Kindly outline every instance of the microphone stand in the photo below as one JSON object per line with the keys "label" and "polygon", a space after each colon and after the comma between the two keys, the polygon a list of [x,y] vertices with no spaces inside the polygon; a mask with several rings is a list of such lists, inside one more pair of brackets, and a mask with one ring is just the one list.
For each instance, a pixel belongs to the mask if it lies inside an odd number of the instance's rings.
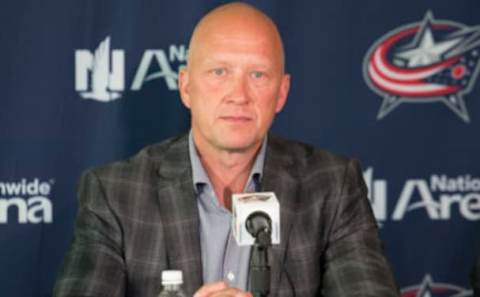
{"label": "microphone stand", "polygon": [[270,267],[268,263],[268,249],[271,244],[271,230],[268,228],[264,228],[257,233],[255,237],[255,242],[251,249],[249,281],[249,291],[251,291],[254,297],[266,297],[269,295],[270,285]]}

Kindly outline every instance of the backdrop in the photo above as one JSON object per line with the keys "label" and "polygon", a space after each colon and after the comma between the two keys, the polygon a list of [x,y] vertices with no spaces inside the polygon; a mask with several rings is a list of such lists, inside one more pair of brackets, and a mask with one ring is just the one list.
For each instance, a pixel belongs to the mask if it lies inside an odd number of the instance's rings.
{"label": "backdrop", "polygon": [[[381,227],[381,235],[403,296],[470,296],[469,273],[478,247],[480,211],[480,138],[480,85],[477,78],[480,49],[480,4],[479,0],[385,1],[336,0],[332,1],[251,1],[277,22],[285,43],[288,70],[293,78],[288,104],[272,126],[275,133],[357,158],[361,161],[375,214]],[[144,146],[188,130],[190,117],[180,102],[176,84],[178,70],[186,61],[188,38],[199,17],[222,2],[213,0],[141,1],[53,1],[3,1],[0,10],[1,30],[0,45],[0,294],[7,297],[50,296],[53,283],[71,239],[76,209],[76,186],[80,173],[87,168],[130,156]]]}

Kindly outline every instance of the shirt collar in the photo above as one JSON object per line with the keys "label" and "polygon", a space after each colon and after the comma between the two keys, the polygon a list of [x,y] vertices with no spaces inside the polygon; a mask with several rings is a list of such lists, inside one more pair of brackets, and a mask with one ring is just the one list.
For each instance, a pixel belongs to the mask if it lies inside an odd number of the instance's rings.
{"label": "shirt collar", "polygon": [[[208,185],[211,189],[212,186],[208,176],[201,162],[196,148],[193,139],[193,134],[190,129],[189,136],[189,152],[190,160],[192,168],[192,173],[193,185],[195,190],[197,194],[201,192],[204,185]],[[245,186],[247,188],[250,183],[255,182],[255,187],[257,191],[259,188],[259,184],[261,180],[263,173],[263,169],[265,158],[266,152],[267,136],[265,136],[261,147],[257,155],[248,178],[247,182]]]}

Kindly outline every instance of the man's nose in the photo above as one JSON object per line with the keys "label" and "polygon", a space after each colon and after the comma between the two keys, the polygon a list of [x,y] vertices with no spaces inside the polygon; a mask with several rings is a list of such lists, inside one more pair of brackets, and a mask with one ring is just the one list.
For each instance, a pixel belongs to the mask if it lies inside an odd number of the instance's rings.
{"label": "man's nose", "polygon": [[248,87],[248,79],[245,75],[241,74],[243,75],[239,75],[235,76],[232,80],[231,87],[228,97],[228,102],[230,102],[236,104],[247,104],[250,100],[249,92]]}

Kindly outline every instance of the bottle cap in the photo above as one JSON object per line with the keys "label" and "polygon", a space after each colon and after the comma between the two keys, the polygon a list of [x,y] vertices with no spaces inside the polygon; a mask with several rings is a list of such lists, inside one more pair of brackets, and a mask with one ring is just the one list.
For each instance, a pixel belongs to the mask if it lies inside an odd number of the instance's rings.
{"label": "bottle cap", "polygon": [[162,271],[162,285],[177,284],[183,284],[183,276],[182,271],[178,270],[166,270]]}

